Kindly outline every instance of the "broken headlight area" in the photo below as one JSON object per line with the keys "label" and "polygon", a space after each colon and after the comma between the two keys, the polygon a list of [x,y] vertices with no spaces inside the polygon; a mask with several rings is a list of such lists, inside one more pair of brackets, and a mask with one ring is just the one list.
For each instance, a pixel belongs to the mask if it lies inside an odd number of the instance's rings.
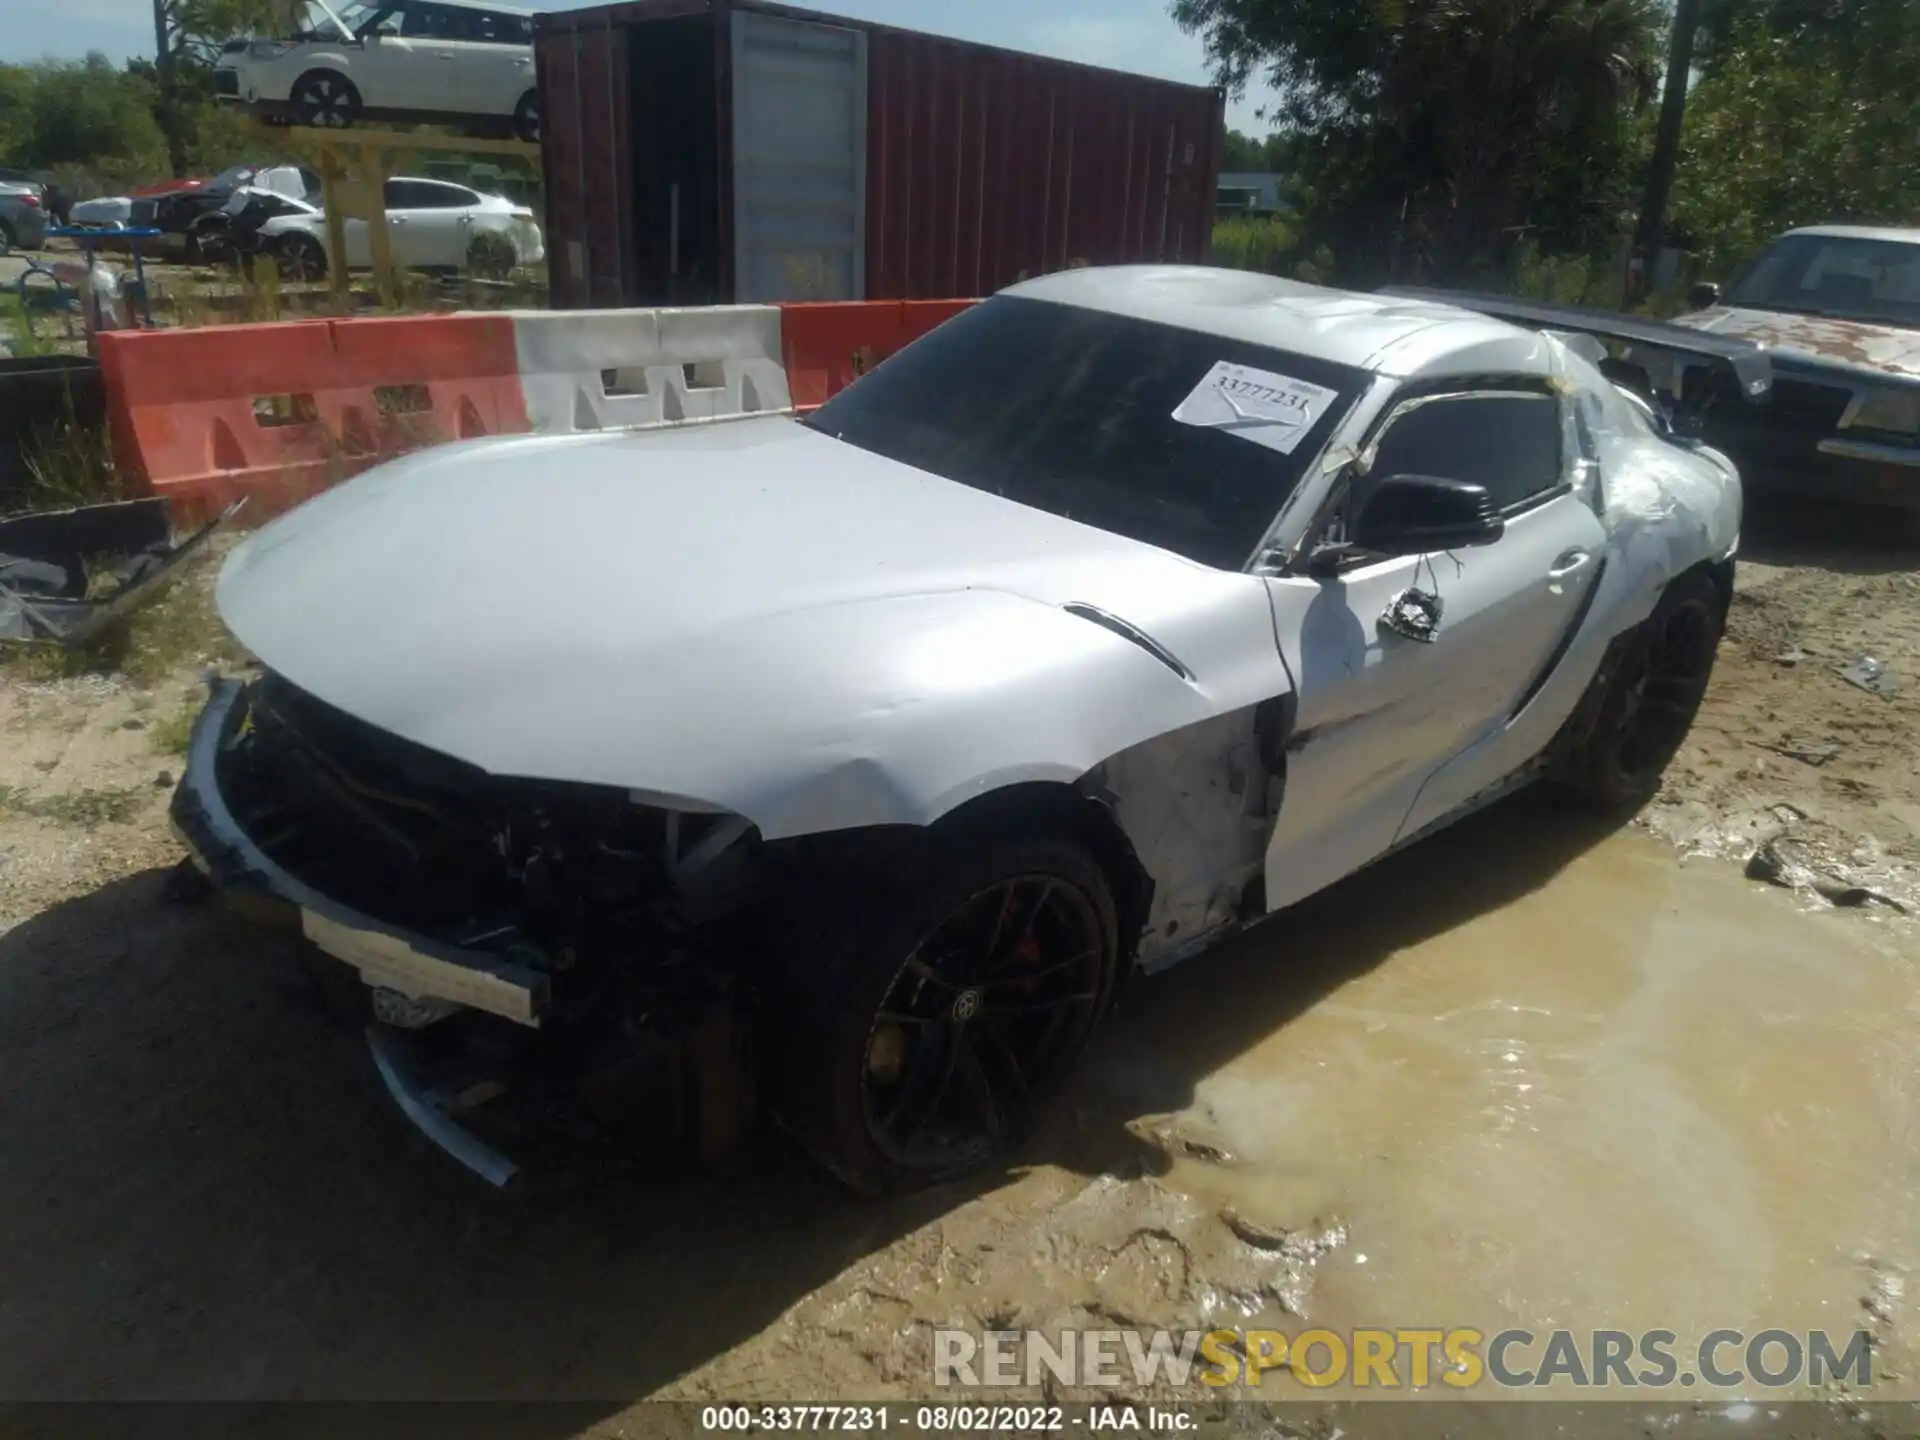
{"label": "broken headlight area", "polygon": [[690,814],[637,803],[623,790],[496,777],[357,720],[269,672],[245,687],[220,680],[195,735],[173,815],[200,864],[225,888],[270,893],[297,906],[322,976],[345,982],[336,993],[368,1018],[376,1067],[404,1112],[441,1147],[498,1184],[517,1167],[463,1128],[467,1123],[623,1133],[638,1113],[711,1154],[725,1153],[750,1105],[737,981],[755,944],[762,847],[752,826],[734,814]]}
{"label": "broken headlight area", "polygon": [[675,971],[697,970],[706,983],[735,967],[752,896],[758,837],[742,819],[728,814],[691,815],[635,804],[621,790],[496,777],[357,720],[270,672],[248,686],[246,722],[217,758],[217,787],[236,823],[258,850],[301,884],[354,912],[458,951],[482,953],[549,978],[548,1024],[652,1013]]}

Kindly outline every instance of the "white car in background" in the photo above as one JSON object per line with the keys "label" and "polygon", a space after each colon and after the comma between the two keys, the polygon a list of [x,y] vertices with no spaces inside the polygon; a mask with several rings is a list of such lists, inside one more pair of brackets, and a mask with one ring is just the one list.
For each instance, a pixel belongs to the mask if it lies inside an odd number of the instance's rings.
{"label": "white car in background", "polygon": [[133,200],[126,196],[103,196],[77,202],[70,208],[70,222],[76,226],[91,228],[124,228],[130,225]]}
{"label": "white car in background", "polygon": [[[505,197],[485,194],[450,181],[395,176],[386,182],[384,195],[393,261],[400,266],[427,269],[468,269],[486,274],[506,259],[506,250],[481,237],[498,236],[510,246],[513,266],[535,265],[544,259],[544,236],[531,210]],[[287,199],[284,212],[260,225],[262,248],[276,257],[288,278],[311,280],[327,275],[331,265],[325,212],[313,205]],[[369,268],[373,263],[367,221],[349,218],[344,221],[347,268]]]}
{"label": "white car in background", "polygon": [[531,11],[444,0],[361,0],[337,12],[322,0],[312,0],[303,26],[288,38],[259,38],[229,43],[213,72],[217,98],[252,107],[260,116],[311,126],[343,128],[363,119],[482,121],[488,129],[508,128],[527,142],[539,139],[539,104],[534,70]]}

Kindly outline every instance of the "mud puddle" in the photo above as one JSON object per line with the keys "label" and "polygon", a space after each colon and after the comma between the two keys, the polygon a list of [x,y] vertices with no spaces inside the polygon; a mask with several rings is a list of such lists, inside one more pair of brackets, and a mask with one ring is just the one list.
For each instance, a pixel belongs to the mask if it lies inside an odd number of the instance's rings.
{"label": "mud puddle", "polygon": [[[1838,1352],[1862,1328],[1874,1341],[1869,1402],[1919,1398],[1908,1301],[1920,1255],[1920,995],[1908,922],[1856,912],[1807,913],[1789,892],[1747,881],[1722,862],[1679,863],[1669,847],[1634,830],[1606,833],[1535,803],[1507,805],[1382,865],[1211,957],[1141,983],[1129,993],[1076,1088],[1013,1173],[906,1222],[903,1210],[868,1212],[895,1234],[790,1307],[762,1333],[669,1386],[668,1394],[755,1398],[810,1393],[933,1396],[935,1329],[1038,1331],[1056,1349],[1067,1330],[1280,1330],[1530,1329],[1540,1341],[1507,1352],[1513,1370],[1539,1368],[1549,1331],[1672,1331],[1680,1370],[1694,1370],[1700,1340],[1715,1329],[1828,1331]],[[1424,1398],[1638,1400],[1594,1416],[1593,1433],[1642,1433],[1641,1409],[1705,1405],[1699,1416],[1772,1434],[1767,1407],[1818,1393],[1811,1386],[1581,1390],[1446,1389],[1437,1359]],[[1001,1398],[1213,1400],[1244,1393],[1171,1382],[1164,1370],[1149,1383],[1037,1384],[992,1392]],[[1412,1399],[1406,1361],[1397,1391],[1341,1383],[1309,1391],[1281,1369],[1261,1381],[1268,1399]],[[1856,1425],[1851,1410],[1781,1411],[1807,1434]],[[1573,1431],[1503,1405],[1518,1434]]]}
{"label": "mud puddle", "polygon": [[[1855,914],[1806,914],[1790,898],[1710,861],[1680,865],[1667,847],[1631,831],[1593,839],[1539,807],[1520,807],[1409,853],[1199,969],[1165,977],[1103,1064],[1103,1084],[1142,1095],[1197,1073],[1189,1105],[1130,1124],[1168,1157],[1158,1181],[1269,1253],[1262,1318],[1293,1334],[1312,1326],[1676,1331],[1681,1355],[1715,1328],[1873,1333],[1879,1382],[1920,1397],[1904,1306],[1920,1252],[1920,972],[1912,930]],[[1273,995],[1300,986],[1298,1013],[1277,1016]],[[1515,1353],[1524,1368],[1539,1362],[1539,1345]]]}

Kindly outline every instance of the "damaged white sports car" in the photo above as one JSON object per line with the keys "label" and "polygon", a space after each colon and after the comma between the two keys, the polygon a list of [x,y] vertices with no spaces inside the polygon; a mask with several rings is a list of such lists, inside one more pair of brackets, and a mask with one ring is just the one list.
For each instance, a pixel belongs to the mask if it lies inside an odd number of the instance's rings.
{"label": "damaged white sports car", "polygon": [[861,1188],[924,1180],[972,1164],[1018,1136],[1062,1080],[1127,974],[1183,959],[1518,786],[1543,776],[1606,807],[1644,800],[1683,738],[1707,685],[1731,590],[1741,491],[1730,461],[1670,435],[1649,406],[1604,379],[1592,340],[1526,330],[1458,309],[1197,268],[1076,270],[1014,287],[939,328],[806,418],[754,417],[653,430],[459,443],[384,466],[277,519],[232,554],[218,587],[220,613],[263,668],[249,683],[216,682],[173,811],[202,867],[220,883],[297,905],[309,938],[365,980],[381,1072],[416,1123],[479,1172],[504,1181],[514,1163],[476,1136],[462,1109],[524,1091],[575,1098],[656,1041],[714,1053],[750,1034],[760,1095],[823,1162]]}

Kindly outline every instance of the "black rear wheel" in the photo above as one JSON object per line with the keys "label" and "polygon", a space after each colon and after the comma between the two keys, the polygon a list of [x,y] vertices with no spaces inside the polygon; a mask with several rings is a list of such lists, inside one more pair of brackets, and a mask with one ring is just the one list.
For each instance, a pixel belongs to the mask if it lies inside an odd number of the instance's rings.
{"label": "black rear wheel", "polygon": [[1689,733],[1710,681],[1725,618],[1725,602],[1719,587],[1706,575],[1696,572],[1681,577],[1668,588],[1653,612],[1618,648],[1589,732],[1557,765],[1556,777],[1564,789],[1599,809],[1614,810],[1641,805],[1653,796],[1666,769]]}
{"label": "black rear wheel", "polygon": [[518,102],[513,119],[515,133],[522,142],[537,143],[541,140],[539,95],[536,91],[529,91]]}
{"label": "black rear wheel", "polygon": [[832,886],[813,891],[805,940],[782,947],[780,1001],[768,1014],[775,1065],[770,1102],[813,1153],[852,1186],[869,1191],[927,1183],[970,1169],[1024,1138],[1072,1069],[1111,998],[1120,950],[1114,900],[1104,873],[1087,852],[1070,840],[1012,840],[945,855],[913,875],[868,875],[858,900]]}

